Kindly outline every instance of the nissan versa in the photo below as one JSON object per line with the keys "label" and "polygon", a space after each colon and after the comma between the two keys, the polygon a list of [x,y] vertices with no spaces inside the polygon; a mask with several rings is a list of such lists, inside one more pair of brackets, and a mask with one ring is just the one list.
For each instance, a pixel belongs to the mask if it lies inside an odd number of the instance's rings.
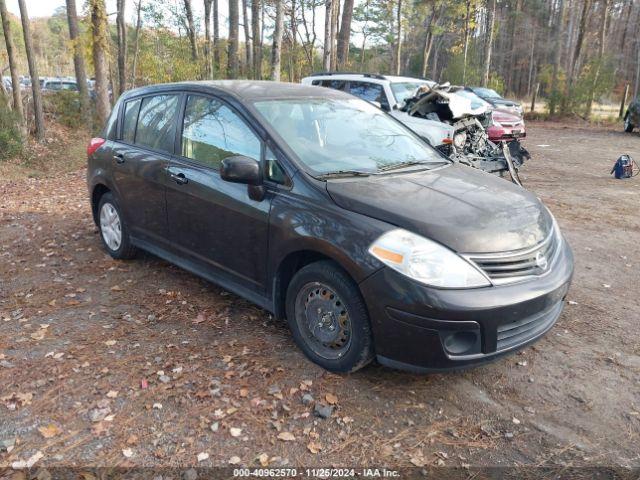
{"label": "nissan versa", "polygon": [[417,371],[441,370],[480,364],[530,343],[549,330],[560,315],[573,273],[573,256],[552,215],[533,194],[497,177],[447,160],[395,119],[365,101],[332,89],[274,82],[224,81],[158,85],[128,91],[120,98],[102,135],[89,143],[88,183],[94,220],[99,227],[104,248],[115,259],[130,259],[139,247],[210,280],[258,304],[280,318],[286,318],[297,344],[312,361],[333,372],[355,371],[375,359],[384,365]]}

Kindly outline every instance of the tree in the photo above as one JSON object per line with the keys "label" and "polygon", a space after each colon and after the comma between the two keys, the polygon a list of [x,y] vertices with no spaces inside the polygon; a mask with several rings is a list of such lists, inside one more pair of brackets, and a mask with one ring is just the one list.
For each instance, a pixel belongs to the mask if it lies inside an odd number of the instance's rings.
{"label": "tree", "polygon": [[325,0],[325,18],[324,39],[323,62],[323,67],[325,71],[330,71],[331,69],[332,46],[333,42],[332,35],[332,19],[334,10],[336,7],[336,0]]}
{"label": "tree", "polygon": [[271,79],[275,81],[280,81],[281,66],[282,44],[284,21],[284,9],[283,0],[276,0],[276,18],[272,51],[272,62]]}
{"label": "tree", "polygon": [[118,75],[118,92],[120,96],[126,89],[126,61],[127,39],[125,16],[126,0],[117,0],[117,12],[116,16],[117,38],[117,53]]}
{"label": "tree", "polygon": [[251,20],[252,24],[251,29],[252,33],[253,53],[253,77],[258,80],[262,78],[262,52],[261,17],[262,9],[261,0],[251,0]]}
{"label": "tree", "polygon": [[484,47],[484,65],[481,84],[485,87],[488,85],[490,72],[493,41],[496,9],[496,0],[488,0],[486,5],[487,11],[487,19],[486,30],[487,36]]}
{"label": "tree", "polygon": [[229,35],[228,58],[228,73],[230,78],[237,78],[239,66],[238,60],[239,30],[239,13],[238,0],[229,0]]}
{"label": "tree", "polygon": [[138,0],[137,5],[137,18],[135,31],[134,36],[134,52],[132,69],[131,78],[130,82],[132,86],[135,86],[137,72],[137,68],[139,52],[139,41],[142,23],[142,0]]}
{"label": "tree", "polygon": [[204,0],[204,11],[205,33],[205,43],[204,47],[205,67],[205,73],[207,78],[213,78],[213,60],[212,55],[211,32],[211,16],[212,0]]}
{"label": "tree", "polygon": [[220,38],[219,15],[218,0],[213,0],[213,54],[214,68],[220,69]]}
{"label": "tree", "polygon": [[88,89],[86,72],[83,53],[79,33],[76,4],[76,0],[66,0],[69,35],[73,50],[73,55],[74,67],[81,105],[81,113],[86,126],[91,126],[92,119]]}
{"label": "tree", "polygon": [[191,2],[191,0],[184,0],[184,5],[187,21],[187,26],[190,44],[191,46],[191,55],[193,61],[197,61],[199,56],[198,51],[197,38],[197,34],[194,19]]}
{"label": "tree", "polygon": [[471,0],[466,0],[465,7],[466,7],[466,11],[464,27],[464,32],[463,55],[463,68],[462,83],[465,84],[466,82],[466,78],[468,55],[468,51],[470,32],[471,3]]}
{"label": "tree", "polygon": [[341,24],[337,44],[337,56],[338,68],[344,68],[348,62],[348,58],[352,18],[353,18],[354,4],[354,0],[345,0],[343,7]]}
{"label": "tree", "polygon": [[599,42],[598,55],[596,60],[595,71],[593,75],[593,79],[587,101],[585,116],[590,118],[595,92],[597,87],[601,69],[604,58],[605,45],[606,39],[607,21],[609,13],[610,0],[602,0],[602,11],[600,25],[599,29],[600,33],[599,38]]}
{"label": "tree", "polygon": [[242,0],[242,5],[243,25],[245,40],[245,50],[246,64],[247,76],[250,77],[249,73],[253,68],[253,51],[250,28],[249,20],[248,15],[248,7],[247,0]]}
{"label": "tree", "polygon": [[[43,106],[39,78],[32,37],[28,12],[25,4],[25,0],[18,0],[23,30],[23,34],[30,76],[31,76],[34,111],[36,139],[41,143],[45,137],[45,131]],[[15,84],[14,89],[18,86]]]}
{"label": "tree", "polygon": [[9,15],[6,6],[5,0],[0,0],[0,12],[9,64],[12,85],[13,105],[13,109],[17,115],[21,124],[24,125],[24,114],[18,72],[17,62],[15,54],[15,49],[11,33]]}
{"label": "tree", "polygon": [[93,44],[92,48],[95,78],[96,106],[96,110],[99,124],[102,125],[106,124],[111,108],[109,96],[109,70],[107,60],[108,42],[109,36],[106,10],[104,0],[89,0],[89,6]]}
{"label": "tree", "polygon": [[403,0],[398,0],[397,9],[397,20],[396,43],[396,47],[394,59],[394,72],[396,75],[400,75],[401,65],[402,43],[402,6]]}

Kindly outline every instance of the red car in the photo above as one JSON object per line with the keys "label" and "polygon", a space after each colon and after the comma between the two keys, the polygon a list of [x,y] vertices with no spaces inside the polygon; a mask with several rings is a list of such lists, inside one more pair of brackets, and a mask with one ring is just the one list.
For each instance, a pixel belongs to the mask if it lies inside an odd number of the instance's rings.
{"label": "red car", "polygon": [[518,116],[499,110],[494,110],[492,113],[493,123],[487,130],[491,142],[510,141],[517,138],[524,138],[526,135],[524,119]]}

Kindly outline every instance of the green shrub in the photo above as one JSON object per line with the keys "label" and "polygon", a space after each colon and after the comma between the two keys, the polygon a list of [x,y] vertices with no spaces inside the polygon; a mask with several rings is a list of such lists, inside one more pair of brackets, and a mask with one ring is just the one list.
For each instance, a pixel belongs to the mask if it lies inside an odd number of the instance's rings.
{"label": "green shrub", "polygon": [[0,160],[6,160],[17,156],[21,154],[23,150],[23,140],[19,125],[19,118],[8,106],[4,101],[0,100]]}
{"label": "green shrub", "polygon": [[76,92],[62,90],[64,91],[52,92],[45,94],[45,110],[55,118],[60,123],[70,128],[78,128],[83,124],[83,120],[81,112],[81,104],[79,94]]}

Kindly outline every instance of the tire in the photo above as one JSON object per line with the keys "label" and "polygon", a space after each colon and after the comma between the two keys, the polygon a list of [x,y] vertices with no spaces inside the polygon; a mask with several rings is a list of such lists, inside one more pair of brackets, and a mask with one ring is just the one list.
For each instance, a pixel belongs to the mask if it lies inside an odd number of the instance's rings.
{"label": "tire", "polygon": [[339,373],[353,372],[365,366],[374,359],[373,339],[367,309],[358,287],[346,272],[332,261],[320,261],[305,266],[294,275],[287,289],[286,300],[286,314],[288,323],[296,343],[309,359],[329,371]]}
{"label": "tire", "polygon": [[123,260],[132,258],[136,255],[137,249],[131,243],[128,229],[125,223],[118,203],[111,192],[106,192],[100,199],[98,210],[98,227],[100,232],[100,236],[103,246],[109,255],[115,259]]}
{"label": "tire", "polygon": [[625,115],[624,128],[625,132],[629,133],[633,132],[634,126],[631,122],[630,116],[628,112],[626,116]]}

